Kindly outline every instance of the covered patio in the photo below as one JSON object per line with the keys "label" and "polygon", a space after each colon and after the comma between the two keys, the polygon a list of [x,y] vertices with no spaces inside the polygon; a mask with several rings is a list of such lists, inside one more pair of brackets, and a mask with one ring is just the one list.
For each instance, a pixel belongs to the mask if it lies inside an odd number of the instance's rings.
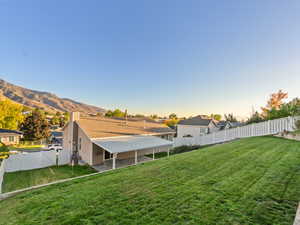
{"label": "covered patio", "polygon": [[[103,157],[103,163],[93,166],[98,170],[116,169],[117,168],[124,167],[155,159],[155,153],[160,152],[167,152],[168,156],[170,150],[173,146],[173,142],[158,137],[147,135],[136,135],[134,136],[130,136],[114,137],[98,139],[93,139],[93,143],[99,147],[104,150]],[[144,156],[152,153],[152,158]]]}

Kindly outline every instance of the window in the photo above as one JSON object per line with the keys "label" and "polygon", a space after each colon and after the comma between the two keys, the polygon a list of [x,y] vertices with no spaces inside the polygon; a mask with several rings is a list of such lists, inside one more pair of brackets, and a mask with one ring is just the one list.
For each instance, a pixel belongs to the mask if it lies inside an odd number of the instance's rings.
{"label": "window", "polygon": [[9,142],[14,142],[15,141],[15,137],[13,136],[9,136]]}
{"label": "window", "polygon": [[204,134],[207,133],[206,130],[207,132],[207,128],[203,127],[201,127],[200,130],[200,134]]}

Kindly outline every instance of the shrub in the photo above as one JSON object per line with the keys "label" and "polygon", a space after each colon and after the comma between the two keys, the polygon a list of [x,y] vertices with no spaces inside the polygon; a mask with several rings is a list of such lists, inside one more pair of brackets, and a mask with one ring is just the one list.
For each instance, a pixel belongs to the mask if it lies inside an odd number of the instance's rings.
{"label": "shrub", "polygon": [[0,141],[0,152],[8,152],[9,150],[9,148],[4,144]]}
{"label": "shrub", "polygon": [[0,166],[1,164],[2,159],[8,158],[9,156],[9,155],[5,153],[8,152],[9,152],[9,148],[4,144],[0,141]]}
{"label": "shrub", "polygon": [[182,146],[173,148],[171,151],[172,154],[176,154],[186,152],[192,151],[200,148],[200,146],[198,145],[194,145],[192,146]]}

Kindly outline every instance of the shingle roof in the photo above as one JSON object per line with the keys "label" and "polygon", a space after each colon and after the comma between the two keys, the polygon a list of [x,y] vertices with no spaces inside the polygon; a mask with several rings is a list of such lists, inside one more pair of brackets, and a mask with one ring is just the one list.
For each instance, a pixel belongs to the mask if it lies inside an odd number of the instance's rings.
{"label": "shingle roof", "polygon": [[90,138],[100,138],[107,137],[122,136],[131,135],[152,134],[157,135],[165,133],[175,133],[175,131],[163,124],[148,120],[149,121],[140,120],[136,120],[128,119],[127,124],[124,119],[117,119],[102,117],[103,118],[87,117],[86,118],[82,118],[77,122],[79,125]]}
{"label": "shingle roof", "polygon": [[188,125],[207,126],[214,120],[210,119],[203,118],[200,116],[195,116],[197,117],[193,117],[185,120],[181,120],[178,124],[183,125]]}
{"label": "shingle roof", "polygon": [[220,121],[217,123],[218,127],[222,130],[226,128],[225,127],[227,126],[228,123],[231,128],[231,123],[228,121]]}
{"label": "shingle roof", "polygon": [[4,129],[0,128],[0,133],[11,133],[21,135],[23,135],[23,132],[15,130]]}

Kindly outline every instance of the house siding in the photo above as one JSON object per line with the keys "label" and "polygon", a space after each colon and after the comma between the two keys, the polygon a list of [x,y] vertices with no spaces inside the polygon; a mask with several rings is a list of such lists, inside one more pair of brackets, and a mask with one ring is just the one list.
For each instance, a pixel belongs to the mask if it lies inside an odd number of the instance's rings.
{"label": "house siding", "polygon": [[103,163],[104,154],[104,150],[100,147],[94,144],[93,145],[92,165],[97,165]]}
{"label": "house siding", "polygon": [[185,125],[179,125],[178,123],[177,128],[177,137],[179,137],[181,138],[185,136],[190,135],[193,137],[200,136],[198,135],[205,134],[205,132],[200,132],[203,128],[203,131],[207,129],[209,127],[205,126],[201,126]]}
{"label": "house siding", "polygon": [[[0,136],[0,140],[3,144],[8,145],[14,145],[19,144],[20,139],[20,135],[13,134],[9,133],[1,133]],[[11,138],[9,137],[13,137],[14,140],[13,141],[9,139]]]}
{"label": "house siding", "polygon": [[206,134],[207,130],[208,127],[209,129],[209,133],[215,132],[219,130],[219,128],[215,126],[216,125],[212,122],[207,126],[189,125],[184,125],[178,124],[177,127],[177,137],[182,138],[188,135],[195,137]]}
{"label": "house siding", "polygon": [[72,123],[69,123],[64,127],[63,132],[63,149],[69,151],[71,154],[72,150],[72,141],[73,139],[72,134],[73,136],[72,131],[72,127],[73,127]]}
{"label": "house siding", "polygon": [[93,144],[91,140],[90,139],[81,128],[77,125],[77,136],[76,141],[77,139],[78,152],[81,160],[90,165],[93,165],[93,152],[94,154],[93,148]]}

